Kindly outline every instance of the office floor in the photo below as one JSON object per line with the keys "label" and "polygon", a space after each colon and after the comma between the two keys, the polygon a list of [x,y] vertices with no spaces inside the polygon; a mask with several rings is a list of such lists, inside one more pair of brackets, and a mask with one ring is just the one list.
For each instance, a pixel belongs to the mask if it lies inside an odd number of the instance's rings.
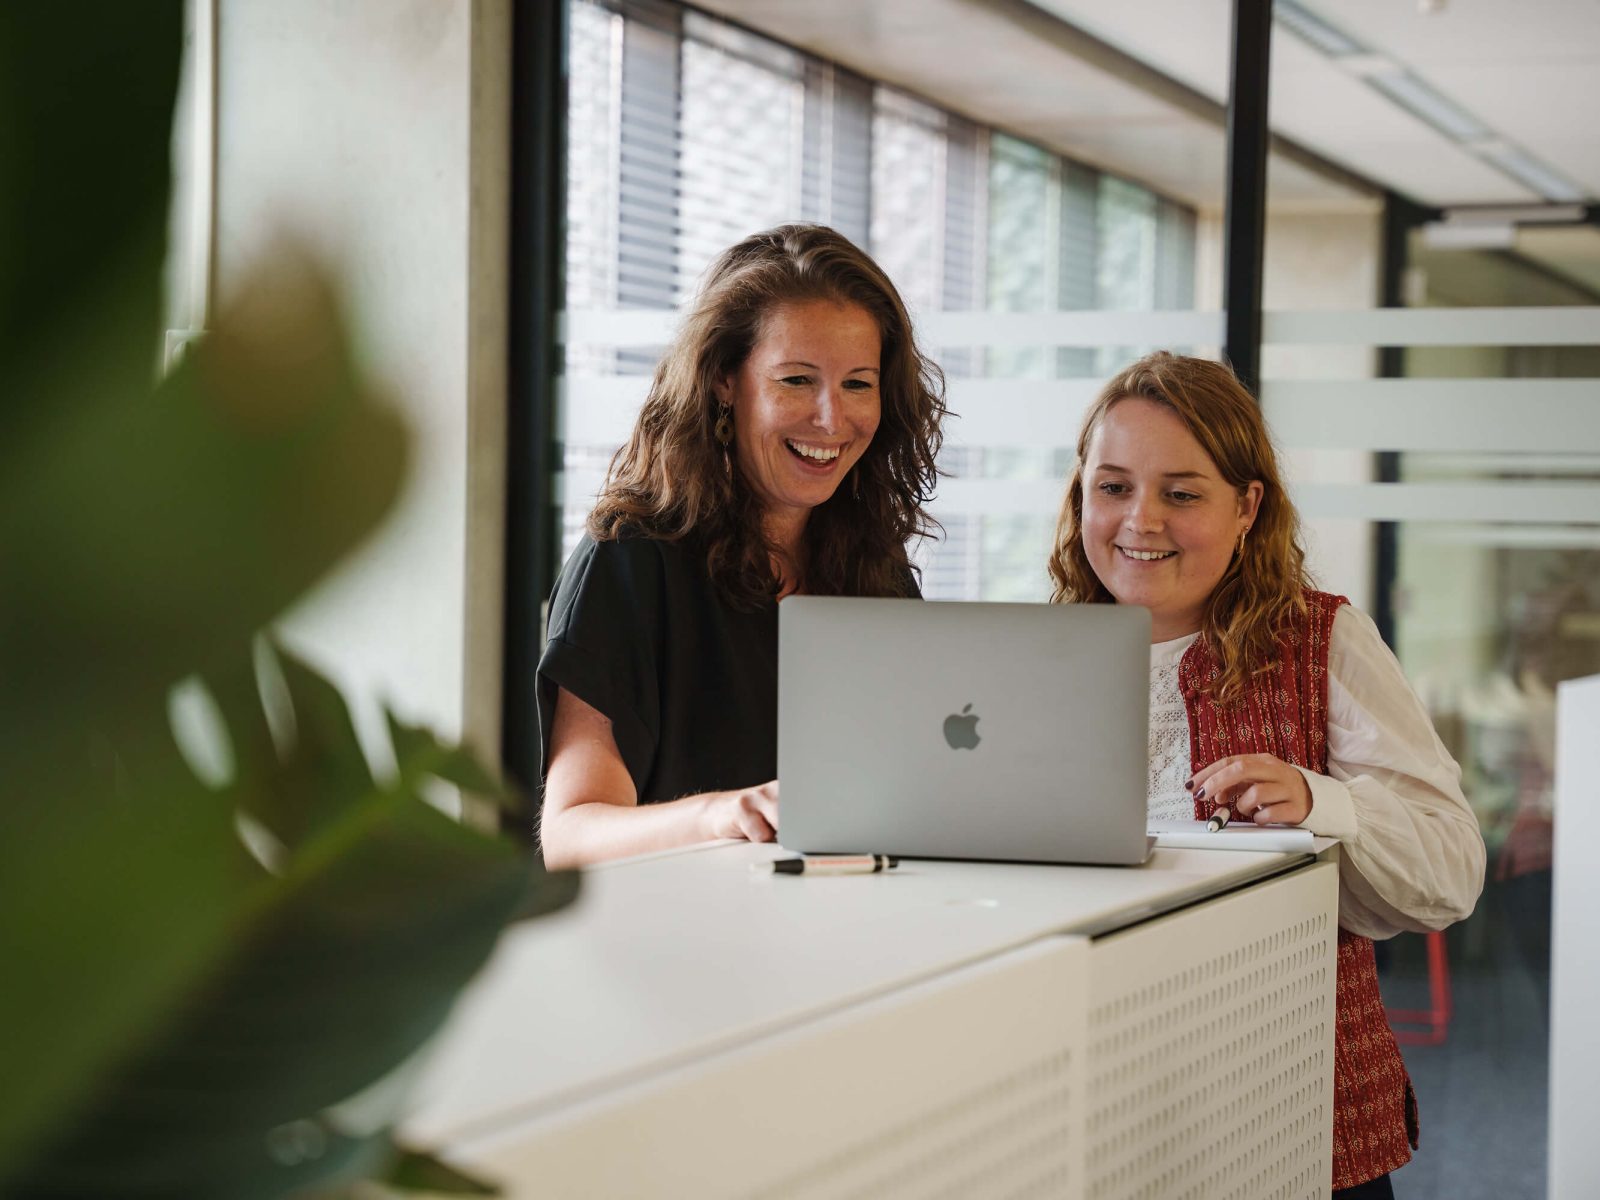
{"label": "office floor", "polygon": [[[1543,1199],[1546,1184],[1549,976],[1549,872],[1488,885],[1473,918],[1448,932],[1454,1012],[1446,1041],[1439,1045],[1401,1047],[1418,1096],[1422,1145],[1411,1162],[1393,1176],[1397,1200]],[[1428,1001],[1423,937],[1403,934],[1389,945],[1388,961],[1379,968],[1384,1001],[1391,1007],[1423,1008]]]}

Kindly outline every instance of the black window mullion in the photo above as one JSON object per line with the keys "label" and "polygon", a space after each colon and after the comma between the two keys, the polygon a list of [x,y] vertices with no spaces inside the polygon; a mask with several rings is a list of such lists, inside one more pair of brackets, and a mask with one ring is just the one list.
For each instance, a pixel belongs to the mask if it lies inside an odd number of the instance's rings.
{"label": "black window mullion", "polygon": [[[501,759],[506,777],[532,798],[537,794],[540,750],[536,706],[536,671],[543,640],[543,608],[559,565],[559,511],[552,485],[562,464],[557,433],[557,386],[561,371],[558,323],[564,300],[567,103],[567,4],[519,0],[512,10],[511,195],[506,507]],[[533,812],[504,816],[507,828],[531,841]]]}

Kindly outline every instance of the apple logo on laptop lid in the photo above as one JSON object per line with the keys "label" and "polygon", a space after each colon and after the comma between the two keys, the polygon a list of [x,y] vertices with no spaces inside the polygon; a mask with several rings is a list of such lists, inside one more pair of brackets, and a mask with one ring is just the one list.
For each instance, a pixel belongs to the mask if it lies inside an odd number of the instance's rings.
{"label": "apple logo on laptop lid", "polygon": [[975,713],[971,715],[972,704],[968,703],[959,714],[952,714],[946,717],[943,726],[944,739],[952,749],[975,749],[982,739],[975,729],[980,718]]}

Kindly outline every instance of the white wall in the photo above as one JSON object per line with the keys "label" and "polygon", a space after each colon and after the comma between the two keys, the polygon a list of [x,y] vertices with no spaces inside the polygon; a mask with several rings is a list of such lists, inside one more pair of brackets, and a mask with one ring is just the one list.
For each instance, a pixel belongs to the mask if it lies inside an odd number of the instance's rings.
{"label": "white wall", "polygon": [[218,0],[215,278],[222,303],[277,231],[288,228],[309,239],[342,277],[367,365],[409,419],[415,436],[413,477],[389,523],[336,574],[283,621],[286,640],[329,670],[361,704],[358,719],[366,736],[378,729],[378,699],[452,737],[465,732],[488,755],[497,741],[504,376],[509,0]]}

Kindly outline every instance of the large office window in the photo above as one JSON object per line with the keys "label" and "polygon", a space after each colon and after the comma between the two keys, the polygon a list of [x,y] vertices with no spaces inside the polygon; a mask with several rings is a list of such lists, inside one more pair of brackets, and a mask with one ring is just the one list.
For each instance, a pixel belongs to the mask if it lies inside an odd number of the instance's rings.
{"label": "large office window", "polygon": [[[987,149],[987,134],[973,123],[897,91],[875,88],[872,134],[872,209],[870,250],[900,290],[915,318],[930,312],[970,310],[985,307],[982,291],[984,238],[982,221],[987,196],[982,175]],[[940,540],[917,549],[924,593],[931,598],[972,597],[982,589],[981,523],[964,511],[942,511]],[[949,380],[971,377],[980,371],[982,354],[969,347],[924,347],[933,351]],[[941,468],[954,479],[971,475],[976,454],[965,446],[951,442],[941,456]]]}
{"label": "large office window", "polygon": [[[662,0],[571,0],[568,311],[591,317],[567,346],[561,493],[565,551],[575,543],[611,455],[624,438],[671,324],[669,313],[691,296],[715,253],[750,233],[791,219],[827,222],[869,250],[901,289],[930,352],[949,376],[951,408],[973,414],[1016,379],[1036,386],[1106,374],[1144,348],[989,345],[927,320],[935,314],[1193,307],[1193,213],[1154,193],[757,35]],[[1044,599],[1053,504],[1038,497],[1063,482],[1072,454],[1070,434],[1039,440],[954,420],[940,464],[952,480],[981,486],[948,489],[936,507],[943,535],[917,550],[927,596],[948,599]],[[658,323],[638,325],[639,310],[664,314]],[[1063,386],[1063,405],[1082,393]]]}
{"label": "large office window", "polygon": [[[1393,195],[1381,217],[1297,214],[1289,180],[1269,232],[1262,400],[1276,433],[1299,468],[1292,478],[1325,585],[1373,607],[1452,756],[1488,849],[1487,879],[1473,915],[1441,934],[1403,934],[1383,944],[1380,978],[1420,1106],[1422,1153],[1398,1175],[1397,1194],[1454,1196],[1545,1195],[1549,1064],[1583,1045],[1579,1022],[1553,1028],[1550,1001],[1565,990],[1551,959],[1553,869],[1563,824],[1554,793],[1556,690],[1564,680],[1600,670],[1600,338],[1600,297],[1588,265],[1600,240],[1580,209],[1509,201],[1566,187],[1548,163],[1531,189],[1506,177],[1432,179],[1415,168],[1405,186],[1417,204]],[[1485,146],[1517,133],[1493,122],[1511,111],[1482,77],[1433,78],[1425,47],[1377,44],[1371,54],[1399,51],[1394,76],[1483,130],[1470,140]],[[1350,161],[1400,182],[1388,125],[1379,110],[1347,144]],[[1294,6],[1280,4],[1273,63],[1312,51]],[[1363,25],[1348,6],[1317,5],[1321,44]],[[1528,74],[1518,108],[1556,107],[1559,85]],[[1492,223],[1459,229],[1497,194],[1508,197]],[[1417,162],[1446,162],[1421,139]],[[1284,114],[1297,102],[1290,88],[1273,96]],[[1523,154],[1508,142],[1484,164]],[[1353,568],[1375,562],[1374,579],[1364,585]],[[1462,47],[1487,31],[1456,28]],[[1418,107],[1389,115],[1414,121]],[[1575,989],[1573,1013],[1589,1001]],[[1465,206],[1439,215],[1433,204]]]}
{"label": "large office window", "polygon": [[[1440,732],[1462,769],[1462,785],[1482,828],[1489,854],[1488,879],[1476,913],[1449,933],[1448,954],[1457,1003],[1445,1044],[1408,1053],[1420,1094],[1445,1113],[1450,1135],[1475,1148],[1481,1119],[1441,1098],[1447,1079],[1492,1077],[1528,1135],[1512,1154],[1505,1177],[1542,1191],[1551,973],[1556,689],[1562,681],[1600,673],[1600,526],[1594,522],[1600,482],[1600,417],[1592,403],[1600,370],[1600,349],[1590,345],[1414,347],[1404,353],[1405,380],[1426,388],[1448,380],[1447,402],[1461,408],[1488,391],[1519,411],[1528,431],[1515,447],[1489,432],[1470,452],[1408,452],[1399,456],[1399,487],[1505,499],[1504,512],[1476,520],[1460,512],[1398,523],[1394,600],[1396,647],[1407,670],[1425,691]],[[1522,294],[1545,308],[1594,305],[1594,293],[1481,251],[1432,251],[1414,235],[1410,261],[1427,305],[1447,308],[1493,294],[1494,280],[1515,274]],[[1388,1002],[1408,1007],[1427,994],[1428,968],[1419,939],[1403,939],[1393,954]],[[1576,392],[1585,430],[1552,437],[1542,416]],[[1537,501],[1551,495],[1542,514],[1512,514],[1517,494]],[[1463,1046],[1494,1072],[1462,1068]],[[1478,265],[1480,288],[1462,286],[1466,272]],[[1473,416],[1461,415],[1455,429],[1472,434]]]}
{"label": "large office window", "polygon": [[805,99],[803,60],[794,52],[712,22],[692,21],[680,49],[681,73],[676,246],[678,303],[691,298],[701,271],[719,251],[754,230],[775,225],[803,211],[802,193]]}

